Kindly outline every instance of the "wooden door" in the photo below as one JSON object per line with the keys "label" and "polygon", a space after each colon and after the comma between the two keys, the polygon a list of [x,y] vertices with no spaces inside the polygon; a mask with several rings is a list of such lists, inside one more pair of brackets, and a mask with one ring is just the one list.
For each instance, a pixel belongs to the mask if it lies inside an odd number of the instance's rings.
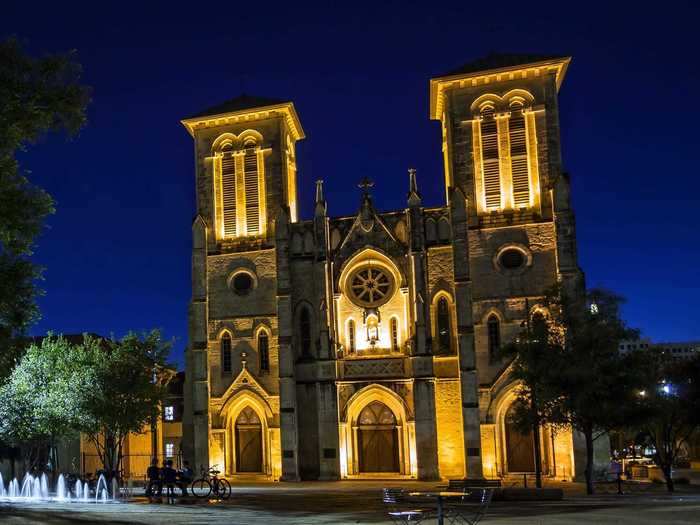
{"label": "wooden door", "polygon": [[262,426],[256,413],[250,408],[245,408],[237,418],[235,427],[236,451],[236,458],[237,472],[244,473],[257,473],[263,471],[262,456]]}
{"label": "wooden door", "polygon": [[359,471],[364,473],[399,472],[398,449],[398,436],[396,420],[390,409],[380,402],[372,402],[361,412],[358,422]]}
{"label": "wooden door", "polygon": [[507,411],[505,419],[505,428],[508,472],[534,472],[535,468],[534,453],[534,445],[533,432],[522,433],[514,424],[512,415],[515,408],[515,403]]}

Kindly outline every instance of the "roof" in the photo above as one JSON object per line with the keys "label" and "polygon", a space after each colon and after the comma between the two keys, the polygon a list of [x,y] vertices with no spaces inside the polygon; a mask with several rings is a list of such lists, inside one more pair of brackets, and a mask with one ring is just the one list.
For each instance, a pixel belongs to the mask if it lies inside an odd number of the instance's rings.
{"label": "roof", "polygon": [[180,121],[192,136],[194,136],[194,130],[199,128],[240,122],[252,119],[258,119],[274,117],[283,117],[295,140],[306,138],[292,102],[276,99],[246,95],[246,93],[206,109]]}
{"label": "roof", "polygon": [[243,94],[194,114],[186,118],[186,120],[190,119],[216,115],[269,106],[273,106],[285,103],[283,100],[261,97],[252,96]]}
{"label": "roof", "polygon": [[452,88],[481,83],[512,79],[517,72],[524,71],[544,71],[553,72],[556,76],[557,91],[560,87],[571,59],[570,56],[552,55],[511,54],[492,53],[486,56],[467,63],[456,69],[430,79],[430,118],[439,120],[444,104],[444,93]]}
{"label": "roof", "polygon": [[497,69],[508,68],[515,66],[561,59],[565,59],[568,57],[557,55],[540,55],[497,53],[491,53],[491,54],[464,64],[460,67],[451,71],[437,76],[437,78],[451,76],[480,72]]}

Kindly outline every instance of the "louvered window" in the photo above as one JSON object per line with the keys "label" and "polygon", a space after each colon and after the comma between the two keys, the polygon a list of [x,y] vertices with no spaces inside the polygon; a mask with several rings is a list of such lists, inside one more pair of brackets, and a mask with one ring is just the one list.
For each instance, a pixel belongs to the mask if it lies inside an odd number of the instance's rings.
{"label": "louvered window", "polygon": [[510,146],[512,181],[514,206],[517,208],[527,207],[530,203],[530,196],[528,166],[525,119],[521,105],[513,105],[511,116],[509,122]]}
{"label": "louvered window", "polygon": [[499,166],[499,149],[497,123],[494,114],[493,108],[486,108],[482,111],[481,132],[482,156],[485,202],[487,209],[500,209],[501,201],[500,167]]}
{"label": "louvered window", "polygon": [[225,237],[235,236],[237,232],[236,221],[237,221],[236,212],[236,193],[235,170],[235,159],[231,150],[231,146],[227,145],[222,148],[221,169],[221,179],[223,212],[223,232]]}
{"label": "louvered window", "polygon": [[248,235],[257,235],[260,231],[259,214],[260,210],[259,201],[258,169],[257,156],[255,149],[251,147],[247,147],[245,151],[244,160],[244,179],[246,210],[246,223]]}

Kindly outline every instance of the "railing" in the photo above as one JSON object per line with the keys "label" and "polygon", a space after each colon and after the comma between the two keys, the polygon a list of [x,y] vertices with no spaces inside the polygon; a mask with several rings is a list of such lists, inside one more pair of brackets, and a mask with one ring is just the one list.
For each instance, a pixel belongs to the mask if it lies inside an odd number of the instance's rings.
{"label": "railing", "polygon": [[[153,459],[157,459],[159,468],[163,465],[163,462],[169,459],[172,460],[176,469],[182,468],[182,453],[172,456],[166,456],[163,454],[154,455],[146,454],[127,454],[123,456],[121,467],[122,477],[134,480],[145,480],[146,472]],[[103,469],[103,465],[99,455],[83,453],[81,459],[81,471],[83,475],[88,474],[94,475],[96,472]]]}

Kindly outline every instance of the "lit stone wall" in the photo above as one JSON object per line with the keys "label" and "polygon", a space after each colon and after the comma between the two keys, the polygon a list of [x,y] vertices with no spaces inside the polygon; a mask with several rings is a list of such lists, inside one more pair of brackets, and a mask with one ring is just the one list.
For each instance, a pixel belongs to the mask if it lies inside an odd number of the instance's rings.
{"label": "lit stone wall", "polygon": [[481,437],[483,472],[484,476],[488,479],[493,479],[498,478],[499,473],[498,462],[498,456],[496,442],[496,425],[492,424],[481,424]]}
{"label": "lit stone wall", "polygon": [[449,479],[460,478],[464,476],[464,451],[462,425],[460,384],[458,380],[438,380],[435,384],[435,401],[439,471],[441,479]]}

